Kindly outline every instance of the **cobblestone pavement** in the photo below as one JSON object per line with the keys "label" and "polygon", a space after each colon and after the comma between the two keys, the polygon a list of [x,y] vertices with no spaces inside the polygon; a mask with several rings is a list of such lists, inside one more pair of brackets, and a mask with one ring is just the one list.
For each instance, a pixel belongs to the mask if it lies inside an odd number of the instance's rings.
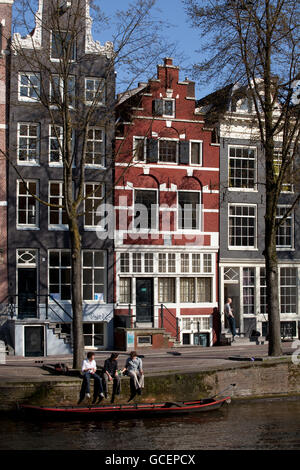
{"label": "cobblestone pavement", "polygon": [[[237,360],[230,360],[229,357],[236,356],[247,358],[267,358],[267,345],[234,346],[207,348],[198,347],[163,350],[139,350],[138,353],[143,356],[145,374],[170,373],[177,371],[193,372],[215,368],[231,368],[235,365],[240,365],[245,363]],[[49,372],[41,368],[42,364],[54,364],[58,362],[65,362],[70,368],[72,365],[72,357],[70,356],[58,356],[35,358],[27,358],[12,356],[7,356],[6,365],[0,365],[0,382],[13,381],[32,381],[59,380],[60,376],[53,375]],[[104,359],[110,355],[110,351],[96,352],[96,359],[98,367],[103,365]],[[120,352],[119,363],[120,369],[125,364],[127,352]],[[284,353],[288,354],[292,354],[291,343],[284,343],[283,346]],[[75,379],[72,377],[64,377],[64,380],[71,381]]]}

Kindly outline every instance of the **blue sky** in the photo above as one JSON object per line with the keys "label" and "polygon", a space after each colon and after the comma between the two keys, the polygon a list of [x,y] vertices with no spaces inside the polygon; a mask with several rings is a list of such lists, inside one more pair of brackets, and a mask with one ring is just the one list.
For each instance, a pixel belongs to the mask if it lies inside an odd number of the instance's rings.
{"label": "blue sky", "polygon": [[[160,16],[161,19],[165,18],[171,26],[166,31],[172,41],[177,42],[178,52],[178,57],[183,55],[184,59],[178,60],[175,54],[174,63],[184,69],[181,73],[182,80],[187,76],[192,79],[191,74],[186,70],[194,63],[198,61],[199,55],[196,51],[198,47],[199,41],[198,35],[196,30],[192,29],[188,23],[185,11],[181,0],[157,0],[156,6],[154,11],[156,16]],[[117,9],[126,9],[131,2],[128,0],[96,0],[96,4],[99,5],[107,16],[112,16]],[[213,91],[211,85],[204,88],[196,87],[196,96],[199,98]],[[95,34],[95,38],[101,41],[102,43],[109,39],[110,33],[109,27],[100,34]],[[149,76],[150,78],[155,70],[152,70]],[[121,69],[117,73],[122,74]],[[145,76],[143,80],[148,79]]]}

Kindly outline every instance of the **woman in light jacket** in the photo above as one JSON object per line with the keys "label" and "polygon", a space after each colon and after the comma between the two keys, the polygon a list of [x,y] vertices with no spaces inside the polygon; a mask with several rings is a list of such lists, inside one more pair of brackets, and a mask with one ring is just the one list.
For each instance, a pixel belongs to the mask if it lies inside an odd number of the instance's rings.
{"label": "woman in light jacket", "polygon": [[136,351],[132,351],[126,362],[125,367],[123,370],[123,374],[126,371],[131,380],[131,396],[129,401],[133,399],[137,392],[137,394],[141,395],[141,391],[144,386],[144,375],[142,361],[137,355]]}

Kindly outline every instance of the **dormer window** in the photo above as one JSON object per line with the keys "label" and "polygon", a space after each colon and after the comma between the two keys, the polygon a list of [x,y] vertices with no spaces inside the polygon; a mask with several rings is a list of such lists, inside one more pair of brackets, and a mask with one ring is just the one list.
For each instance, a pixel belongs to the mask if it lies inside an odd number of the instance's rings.
{"label": "dormer window", "polygon": [[174,117],[175,113],[175,101],[173,100],[163,100],[163,114],[166,116]]}

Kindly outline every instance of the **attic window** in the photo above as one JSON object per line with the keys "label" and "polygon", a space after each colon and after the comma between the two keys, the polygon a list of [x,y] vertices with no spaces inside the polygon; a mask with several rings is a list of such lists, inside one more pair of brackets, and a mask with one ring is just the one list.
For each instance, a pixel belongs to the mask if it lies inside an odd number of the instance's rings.
{"label": "attic window", "polygon": [[172,100],[163,100],[163,114],[167,116],[174,116],[174,106],[175,102]]}
{"label": "attic window", "polygon": [[75,38],[73,37],[71,32],[61,31],[52,31],[51,38],[51,59],[64,59],[75,60],[76,56],[76,49]]}
{"label": "attic window", "polygon": [[175,100],[173,99],[155,99],[153,103],[153,111],[154,115],[159,116],[171,117],[175,117]]}

